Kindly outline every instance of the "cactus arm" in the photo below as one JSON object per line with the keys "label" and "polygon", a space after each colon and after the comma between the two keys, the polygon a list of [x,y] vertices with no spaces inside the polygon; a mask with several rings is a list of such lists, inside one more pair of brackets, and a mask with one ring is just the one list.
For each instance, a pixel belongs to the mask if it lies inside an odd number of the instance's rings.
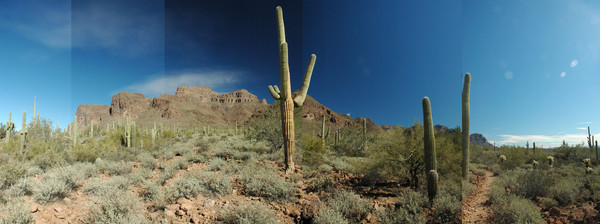
{"label": "cactus arm", "polygon": [[462,173],[463,179],[467,179],[469,167],[469,144],[470,114],[470,108],[469,102],[471,75],[467,72],[465,76],[462,97],[462,158]]}
{"label": "cactus arm", "polygon": [[[268,88],[270,93],[274,100],[279,100],[280,98],[279,91],[277,91],[275,90],[273,86],[269,85]],[[278,90],[277,86],[275,84],[275,88],[277,88],[277,90]]]}
{"label": "cactus arm", "polygon": [[310,58],[309,63],[307,66],[302,87],[300,91],[300,94],[295,97],[294,102],[297,107],[301,107],[303,104],[306,97],[312,75],[313,70],[316,59],[316,55],[312,54]]}

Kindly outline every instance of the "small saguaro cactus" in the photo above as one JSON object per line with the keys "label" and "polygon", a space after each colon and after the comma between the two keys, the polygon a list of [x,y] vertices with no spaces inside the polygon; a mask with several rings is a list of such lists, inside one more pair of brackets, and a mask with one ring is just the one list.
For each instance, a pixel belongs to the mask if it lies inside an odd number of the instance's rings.
{"label": "small saguaro cactus", "polygon": [[554,163],[554,157],[552,156],[548,156],[547,158],[549,166],[552,168]]}
{"label": "small saguaro cactus", "polygon": [[591,135],[590,128],[588,125],[588,138],[587,136],[588,141],[588,145],[590,149],[591,152],[593,150],[594,142],[595,142],[594,137],[595,136]]}
{"label": "small saguaro cactus", "polygon": [[9,112],[9,118],[7,122],[6,123],[7,128],[6,129],[6,135],[5,140],[8,144],[9,140],[10,142],[11,132],[14,130],[15,126],[14,122],[11,121],[11,112]]}
{"label": "small saguaro cactus", "polygon": [[533,169],[537,169],[539,165],[539,163],[535,160],[532,161]]}
{"label": "small saguaro cactus", "polygon": [[273,98],[280,102],[282,125],[282,131],[284,146],[284,160],[286,172],[294,172],[294,167],[293,156],[295,148],[294,141],[295,141],[294,122],[293,111],[294,113],[294,107],[300,107],[303,105],[309,86],[316,58],[316,55],[312,54],[309,61],[304,78],[303,84],[299,95],[292,99],[288,54],[288,45],[285,38],[285,30],[282,10],[280,6],[276,7],[279,41],[280,71],[281,87],[281,92],[277,86],[268,86],[269,91]]}
{"label": "small saguaro cactus", "polygon": [[435,141],[431,108],[430,101],[428,97],[424,97],[422,102],[423,108],[424,132],[424,148],[425,150],[424,155],[425,165],[428,184],[428,196],[431,204],[432,203],[437,194],[438,188],[438,179],[436,159],[435,145]]}
{"label": "small saguaro cactus", "polygon": [[328,129],[326,133],[325,130],[325,126],[326,128],[325,121],[326,123],[325,114],[323,114],[322,124],[321,128],[321,132],[316,135],[321,138],[323,148],[325,148],[325,142],[327,139],[329,135],[330,131],[330,126]]}
{"label": "small saguaro cactus", "polygon": [[585,172],[587,174],[592,174],[593,172],[593,168],[589,167],[586,167]]}
{"label": "small saguaro cactus", "polygon": [[156,122],[154,122],[154,126],[152,130],[151,129],[152,139],[152,145],[155,145],[155,140],[157,132]]}
{"label": "small saguaro cactus", "polygon": [[464,81],[462,96],[462,158],[462,173],[463,179],[467,179],[468,175],[469,165],[469,146],[470,138],[469,140],[470,118],[470,109],[469,100],[471,76],[470,73],[466,73]]}
{"label": "small saguaro cactus", "polygon": [[526,154],[528,154],[529,150],[529,143],[527,140],[526,147]]}
{"label": "small saguaro cactus", "polygon": [[536,150],[536,146],[534,141],[533,144],[533,150],[532,148],[533,154],[535,154]]}
{"label": "small saguaro cactus", "polygon": [[131,144],[132,139],[131,137],[132,133],[131,122],[129,118],[127,120],[126,130],[125,128],[126,145],[127,148],[131,148],[132,146],[132,142]]}
{"label": "small saguaro cactus", "polygon": [[587,167],[591,167],[591,159],[589,158],[585,158],[583,161],[584,165]]}
{"label": "small saguaro cactus", "polygon": [[94,135],[94,123],[93,122],[89,122],[91,123],[90,133],[90,137],[93,137]]}
{"label": "small saguaro cactus", "polygon": [[27,133],[26,126],[26,111],[23,111],[23,116],[22,127],[20,131],[21,136],[20,149],[20,153],[23,154],[24,154],[24,150],[26,138]]}
{"label": "small saguaro cactus", "polygon": [[499,158],[501,163],[504,163],[502,162],[506,161],[506,159],[507,159],[505,155],[500,155]]}
{"label": "small saguaro cactus", "polygon": [[599,159],[599,155],[598,148],[597,140],[595,140],[595,149],[596,157],[596,161],[600,161]]}

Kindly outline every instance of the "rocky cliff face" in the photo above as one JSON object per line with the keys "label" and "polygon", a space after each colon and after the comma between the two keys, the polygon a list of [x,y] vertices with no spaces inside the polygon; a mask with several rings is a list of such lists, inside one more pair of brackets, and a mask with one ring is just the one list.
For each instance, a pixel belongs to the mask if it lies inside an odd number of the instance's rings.
{"label": "rocky cliff face", "polygon": [[213,91],[208,87],[201,86],[191,87],[181,86],[177,88],[175,95],[163,94],[161,96],[149,99],[140,93],[121,92],[113,96],[110,105],[80,105],[77,110],[78,124],[81,130],[87,128],[92,121],[96,124],[126,119],[130,117],[135,120],[139,124],[158,122],[167,122],[182,125],[218,124],[223,123],[237,122],[242,122],[249,119],[250,115],[260,108],[267,106],[266,99],[259,101],[257,97],[244,89],[229,93],[221,94]]}

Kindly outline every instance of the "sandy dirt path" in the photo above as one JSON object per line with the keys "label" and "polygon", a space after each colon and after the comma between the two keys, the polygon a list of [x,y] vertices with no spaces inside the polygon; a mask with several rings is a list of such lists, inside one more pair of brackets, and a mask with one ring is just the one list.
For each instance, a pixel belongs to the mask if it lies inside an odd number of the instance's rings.
{"label": "sandy dirt path", "polygon": [[463,201],[462,214],[463,219],[462,222],[465,223],[490,223],[490,219],[492,211],[489,202],[490,197],[489,196],[490,188],[495,178],[492,172],[486,170],[486,173],[482,180],[480,179],[477,184],[477,190]]}

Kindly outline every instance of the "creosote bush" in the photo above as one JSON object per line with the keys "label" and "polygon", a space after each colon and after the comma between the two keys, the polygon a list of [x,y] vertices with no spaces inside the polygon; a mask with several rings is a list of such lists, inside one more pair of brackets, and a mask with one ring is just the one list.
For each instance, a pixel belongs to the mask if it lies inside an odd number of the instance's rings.
{"label": "creosote bush", "polygon": [[255,202],[251,202],[247,204],[237,205],[232,206],[228,209],[224,211],[220,214],[220,218],[224,223],[229,224],[266,224],[279,223],[279,220],[277,220],[275,212],[266,206],[260,203]]}

